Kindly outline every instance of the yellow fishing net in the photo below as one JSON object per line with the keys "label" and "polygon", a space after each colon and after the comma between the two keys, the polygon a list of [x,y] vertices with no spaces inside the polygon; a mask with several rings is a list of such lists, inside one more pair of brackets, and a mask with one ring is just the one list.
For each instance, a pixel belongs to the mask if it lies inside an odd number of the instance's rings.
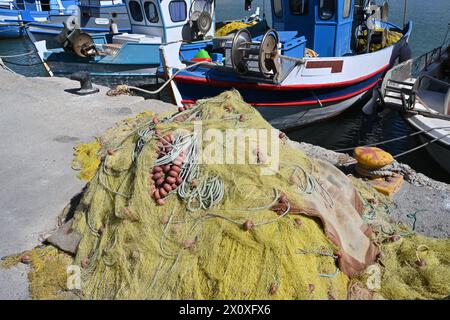
{"label": "yellow fishing net", "polygon": [[[406,227],[389,221],[388,198],[378,193],[367,183],[359,179],[349,178],[330,164],[309,158],[292,146],[276,131],[277,140],[270,140],[266,150],[254,137],[238,136],[237,140],[247,140],[245,163],[213,164],[201,163],[190,171],[195,177],[183,194],[177,189],[164,198],[164,205],[158,205],[154,198],[155,166],[164,156],[160,138],[172,134],[176,137],[193,137],[194,127],[201,119],[203,136],[209,134],[212,142],[231,130],[253,128],[273,130],[257,111],[245,103],[235,90],[214,98],[201,101],[191,109],[173,114],[155,116],[149,113],[123,121],[99,138],[100,147],[78,148],[80,154],[87,155],[78,168],[84,173],[83,163],[92,173],[93,161],[99,165],[75,213],[74,229],[83,236],[73,263],[81,268],[81,297],[87,299],[367,299],[445,298],[450,292],[450,242],[417,236]],[[60,289],[68,261],[55,258],[56,262],[41,270],[39,277],[31,277],[33,298],[54,297]],[[262,174],[262,169],[270,169],[274,157],[271,147],[279,143],[279,171]],[[31,266],[39,266],[42,258],[32,255]],[[63,276],[51,281],[48,276],[54,273]],[[201,140],[203,151],[208,149],[208,142]],[[173,145],[186,140],[172,138]],[[379,260],[371,259],[380,250]],[[250,158],[257,162],[249,166]],[[232,156],[239,155],[236,147]],[[228,141],[227,135],[219,145]],[[375,230],[371,235],[368,225]]]}
{"label": "yellow fishing net", "polygon": [[225,36],[238,30],[254,25],[257,21],[254,21],[250,23],[246,23],[239,21],[234,21],[229,23],[228,23],[220,28],[221,29],[216,30],[216,37],[220,37]]}
{"label": "yellow fishing net", "polygon": [[6,268],[12,267],[26,258],[31,267],[30,271],[28,274],[30,295],[34,299],[57,299],[65,299],[67,296],[63,294],[67,292],[67,267],[71,264],[73,260],[69,255],[59,251],[55,248],[50,246],[41,246],[19,254],[8,257],[1,262],[0,266]]}
{"label": "yellow fishing net", "polygon": [[[450,239],[436,239],[422,236],[412,231],[410,227],[392,221],[389,215],[390,210],[388,206],[392,201],[389,197],[377,192],[368,184],[360,179],[350,178],[360,193],[364,201],[366,209],[363,220],[372,226],[374,231],[373,241],[381,248],[381,253],[377,264],[370,266],[366,272],[359,277],[360,283],[370,287],[368,298],[375,298],[374,294],[385,299],[443,299],[450,296]],[[348,295],[351,295],[352,291],[350,286]]]}
{"label": "yellow fishing net", "polygon": [[[214,176],[222,178],[224,189],[223,201],[208,210],[189,210],[187,203],[174,194],[166,198],[164,206],[158,206],[152,197],[149,176],[156,160],[156,139],[149,139],[133,162],[139,133],[153,120],[151,116],[133,121],[125,121],[102,137],[104,145],[100,154],[104,161],[92,180],[76,214],[75,226],[83,236],[75,262],[83,266],[83,290],[88,298],[188,299],[258,299],[265,298],[288,299],[312,299],[345,298],[348,277],[341,272],[336,274],[336,262],[332,255],[337,249],[327,238],[319,221],[313,218],[290,215],[280,216],[270,209],[280,191],[300,203],[303,197],[299,187],[288,181],[297,165],[314,171],[320,169],[299,151],[281,143],[282,166],[279,173],[264,176],[260,175],[261,166],[241,164],[222,165],[218,164],[201,165],[202,174],[198,180]],[[214,99],[207,100],[195,111],[202,121],[202,130],[214,129],[223,132],[228,129],[251,128],[271,128],[254,109],[244,103],[237,92],[228,92]],[[182,122],[159,123],[156,127],[162,135],[180,129],[193,130],[193,122],[188,119]],[[250,219],[255,226],[246,232],[242,225]],[[301,177],[299,183],[307,183]]]}

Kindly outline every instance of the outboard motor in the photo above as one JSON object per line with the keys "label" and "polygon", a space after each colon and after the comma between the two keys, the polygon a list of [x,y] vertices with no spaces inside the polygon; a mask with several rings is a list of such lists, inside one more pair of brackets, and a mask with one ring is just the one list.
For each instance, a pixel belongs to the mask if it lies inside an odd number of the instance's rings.
{"label": "outboard motor", "polygon": [[213,5],[214,0],[194,0],[191,5],[189,15],[189,24],[191,29],[192,35],[194,40],[200,39],[206,35],[211,28],[213,21],[212,17],[213,13]]}

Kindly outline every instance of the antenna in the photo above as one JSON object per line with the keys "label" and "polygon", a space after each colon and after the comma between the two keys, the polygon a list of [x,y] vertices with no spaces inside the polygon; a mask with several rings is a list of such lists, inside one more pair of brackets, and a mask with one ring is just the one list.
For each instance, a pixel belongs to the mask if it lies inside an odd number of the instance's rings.
{"label": "antenna", "polygon": [[403,22],[403,27],[404,27],[406,23],[407,7],[408,1],[406,0],[404,0],[404,7]]}

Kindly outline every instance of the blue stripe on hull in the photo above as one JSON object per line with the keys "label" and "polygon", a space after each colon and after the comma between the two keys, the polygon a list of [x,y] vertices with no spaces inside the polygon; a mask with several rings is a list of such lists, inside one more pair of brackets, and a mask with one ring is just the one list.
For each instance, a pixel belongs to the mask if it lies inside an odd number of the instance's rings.
{"label": "blue stripe on hull", "polygon": [[25,35],[25,31],[21,27],[17,26],[5,26],[0,24],[0,39],[4,39],[17,38],[21,37]]}
{"label": "blue stripe on hull", "polygon": [[[315,106],[319,106],[318,100],[336,99],[350,95],[355,94],[363,89],[371,86],[381,79],[382,73],[376,75],[353,85],[341,87],[333,87],[317,89],[295,89],[287,91],[276,91],[265,89],[236,88],[241,94],[246,102],[250,104],[278,104],[282,105],[286,103],[299,102],[299,106],[310,101],[309,105]],[[233,87],[220,87],[204,84],[177,82],[177,86],[182,96],[183,100],[196,100],[208,97],[212,97],[217,95],[224,91],[233,89]],[[290,106],[281,107],[287,114],[290,112],[294,113],[298,112],[298,106]]]}

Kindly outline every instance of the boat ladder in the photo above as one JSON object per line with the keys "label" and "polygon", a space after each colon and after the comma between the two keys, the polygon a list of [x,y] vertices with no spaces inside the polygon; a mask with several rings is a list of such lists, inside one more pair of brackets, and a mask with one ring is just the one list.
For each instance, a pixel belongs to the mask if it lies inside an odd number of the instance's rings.
{"label": "boat ladder", "polygon": [[413,89],[414,82],[412,78],[410,83],[410,81],[401,81],[390,79],[388,79],[387,84],[385,88],[384,99],[385,103],[392,104],[397,106],[401,106],[403,109],[408,110],[412,108],[414,104],[415,96]]}

